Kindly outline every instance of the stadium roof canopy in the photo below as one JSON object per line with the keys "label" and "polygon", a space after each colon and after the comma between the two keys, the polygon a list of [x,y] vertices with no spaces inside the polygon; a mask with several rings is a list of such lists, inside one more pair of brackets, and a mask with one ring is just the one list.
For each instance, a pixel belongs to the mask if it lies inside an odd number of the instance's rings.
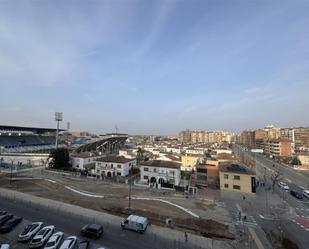
{"label": "stadium roof canopy", "polygon": [[[12,131],[12,132],[16,131],[20,132],[21,131],[34,132],[40,134],[47,132],[56,132],[56,129],[52,128],[44,128],[32,127],[16,126],[0,125],[0,132],[3,131]],[[64,129],[59,129],[59,131],[64,131]]]}

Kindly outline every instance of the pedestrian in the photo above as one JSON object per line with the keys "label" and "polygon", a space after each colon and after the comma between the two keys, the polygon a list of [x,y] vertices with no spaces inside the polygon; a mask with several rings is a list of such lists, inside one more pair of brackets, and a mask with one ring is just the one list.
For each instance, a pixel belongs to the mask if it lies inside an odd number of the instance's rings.
{"label": "pedestrian", "polygon": [[241,221],[241,212],[238,212],[238,220]]}
{"label": "pedestrian", "polygon": [[246,220],[246,216],[245,214],[243,218],[244,220],[245,222]]}
{"label": "pedestrian", "polygon": [[245,198],[247,197],[243,196],[243,200],[247,199]]}
{"label": "pedestrian", "polygon": [[185,242],[188,242],[188,235],[186,231],[184,235],[185,239]]}

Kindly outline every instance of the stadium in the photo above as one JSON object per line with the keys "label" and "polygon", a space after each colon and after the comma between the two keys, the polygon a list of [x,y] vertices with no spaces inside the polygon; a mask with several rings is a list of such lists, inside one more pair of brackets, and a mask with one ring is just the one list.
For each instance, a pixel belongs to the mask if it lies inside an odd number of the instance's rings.
{"label": "stadium", "polygon": [[[25,127],[19,126],[8,126],[0,125],[0,154],[11,153],[39,153],[37,152],[48,153],[55,146],[56,134],[56,129],[46,128]],[[63,144],[59,144],[59,147],[63,146]]]}

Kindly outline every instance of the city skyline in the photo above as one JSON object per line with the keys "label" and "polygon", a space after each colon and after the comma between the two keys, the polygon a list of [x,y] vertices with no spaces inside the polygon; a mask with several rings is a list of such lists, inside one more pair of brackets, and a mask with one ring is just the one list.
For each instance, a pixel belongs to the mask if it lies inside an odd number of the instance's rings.
{"label": "city skyline", "polygon": [[308,31],[309,21],[309,1],[275,1],[269,2],[245,1],[226,1],[222,4],[216,1],[138,1],[118,2],[114,1],[68,2],[57,1],[49,2],[25,1],[2,1],[0,5],[0,29],[2,38],[0,42],[0,107],[1,124],[12,125],[54,127],[54,111],[64,112],[63,128],[70,121],[72,130],[85,130],[95,132],[113,132],[117,124],[120,133],[170,135],[186,129],[197,130],[220,130],[236,132],[243,130],[261,128],[270,123],[278,127],[288,127],[309,126],[309,118],[307,114],[309,107],[309,35]]}

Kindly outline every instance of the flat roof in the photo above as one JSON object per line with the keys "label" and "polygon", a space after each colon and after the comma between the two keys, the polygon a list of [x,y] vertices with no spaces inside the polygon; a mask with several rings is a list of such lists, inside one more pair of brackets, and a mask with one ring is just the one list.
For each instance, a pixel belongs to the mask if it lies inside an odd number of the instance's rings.
{"label": "flat roof", "polygon": [[236,164],[228,164],[226,165],[221,165],[220,167],[220,171],[222,172],[235,173],[242,174],[255,175],[255,174],[252,169],[250,169],[242,165]]}

